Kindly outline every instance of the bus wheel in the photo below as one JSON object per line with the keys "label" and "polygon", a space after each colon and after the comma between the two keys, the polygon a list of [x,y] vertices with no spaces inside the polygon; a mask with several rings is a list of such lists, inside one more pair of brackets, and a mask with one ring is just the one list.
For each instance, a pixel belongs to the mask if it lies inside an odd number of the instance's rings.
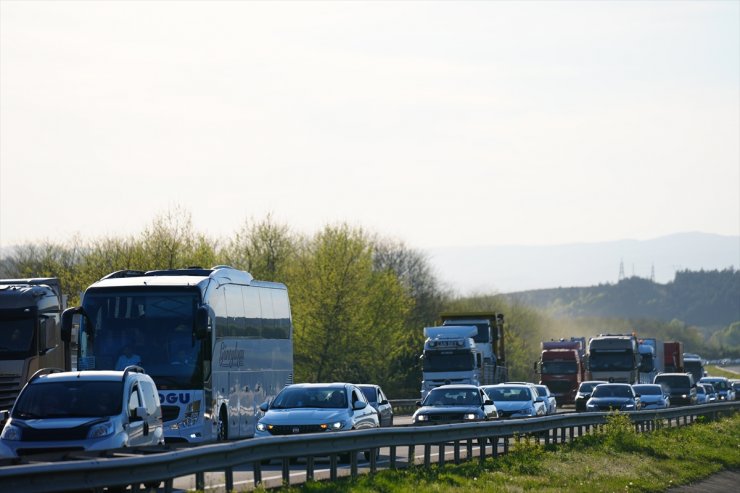
{"label": "bus wheel", "polygon": [[226,408],[222,406],[219,415],[219,421],[217,441],[223,441],[227,440],[228,436],[228,418]]}

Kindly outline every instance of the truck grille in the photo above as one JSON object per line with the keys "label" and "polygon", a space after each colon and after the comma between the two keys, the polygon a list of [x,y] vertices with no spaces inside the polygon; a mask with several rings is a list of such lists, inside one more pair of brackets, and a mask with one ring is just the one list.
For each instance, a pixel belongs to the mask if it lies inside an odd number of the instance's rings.
{"label": "truck grille", "polygon": [[0,374],[0,410],[9,410],[12,408],[21,388],[21,376],[16,374]]}

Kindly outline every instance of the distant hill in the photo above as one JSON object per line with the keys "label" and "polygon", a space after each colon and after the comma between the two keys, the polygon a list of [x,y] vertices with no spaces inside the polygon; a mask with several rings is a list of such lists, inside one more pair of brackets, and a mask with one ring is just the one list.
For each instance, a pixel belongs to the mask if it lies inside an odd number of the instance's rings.
{"label": "distant hill", "polygon": [[490,246],[433,248],[426,251],[441,280],[461,294],[484,293],[507,293],[560,287],[591,286],[607,283],[617,283],[620,278],[620,264],[623,268],[624,278],[639,277],[653,280],[657,283],[671,283],[676,273],[681,271],[720,270],[740,267],[740,236],[726,236],[702,233],[680,233],[650,240],[626,240],[598,243],[585,243],[550,246]]}
{"label": "distant hill", "polygon": [[556,315],[575,317],[595,317],[629,319],[652,319],[665,321],[680,320],[688,324],[703,327],[726,327],[740,320],[740,270],[727,269],[719,271],[685,271],[677,272],[673,281],[666,284],[659,284],[646,279],[635,277],[624,279],[617,283],[586,287],[548,289],[511,293],[504,296],[510,300],[549,311]]}

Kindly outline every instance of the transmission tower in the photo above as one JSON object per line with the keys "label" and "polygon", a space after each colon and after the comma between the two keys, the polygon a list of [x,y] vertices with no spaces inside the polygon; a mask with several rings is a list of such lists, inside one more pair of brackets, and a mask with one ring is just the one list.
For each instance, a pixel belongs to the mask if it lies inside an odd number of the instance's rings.
{"label": "transmission tower", "polygon": [[618,280],[620,281],[624,280],[625,276],[624,271],[624,266],[623,259],[620,259],[619,274]]}
{"label": "transmission tower", "polygon": [[651,264],[651,274],[650,278],[651,282],[655,283],[655,271],[654,264],[655,263]]}

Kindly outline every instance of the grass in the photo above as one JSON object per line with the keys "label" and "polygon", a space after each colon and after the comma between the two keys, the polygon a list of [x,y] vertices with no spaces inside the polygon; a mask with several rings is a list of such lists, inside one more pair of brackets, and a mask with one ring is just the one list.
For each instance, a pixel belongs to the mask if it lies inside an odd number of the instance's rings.
{"label": "grass", "polygon": [[304,485],[287,487],[275,491],[286,493],[308,492],[313,493],[406,493],[447,492],[462,493],[535,491],[539,493],[562,492],[661,492],[673,486],[690,483],[724,469],[740,469],[740,414],[713,422],[700,422],[688,427],[658,430],[648,434],[636,434],[627,416],[618,413],[610,417],[603,434],[585,436],[569,444],[544,446],[524,441],[515,445],[510,453],[495,460],[490,458],[482,465],[476,460],[457,465],[452,464],[428,469],[418,466],[403,470],[381,471],[372,476],[363,475],[354,482],[344,478],[334,482],[310,482]]}
{"label": "grass", "polygon": [[740,374],[726,370],[720,367],[713,365],[709,365],[704,368],[709,376],[716,376],[725,377],[729,379],[740,379]]}

